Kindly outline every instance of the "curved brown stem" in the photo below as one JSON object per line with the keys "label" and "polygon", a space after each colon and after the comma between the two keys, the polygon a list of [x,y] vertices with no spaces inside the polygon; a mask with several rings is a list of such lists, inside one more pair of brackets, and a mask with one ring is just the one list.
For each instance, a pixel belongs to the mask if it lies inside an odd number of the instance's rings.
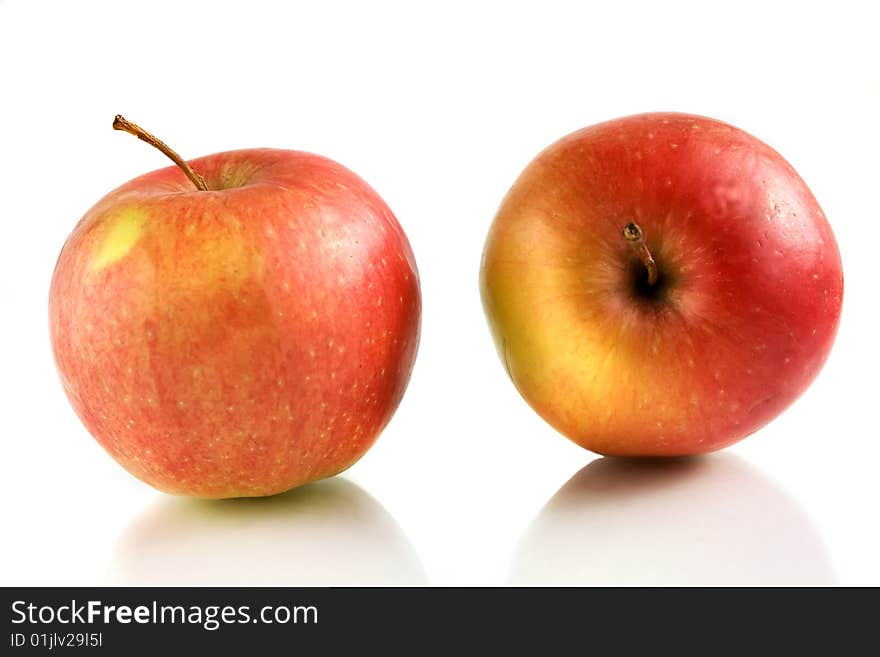
{"label": "curved brown stem", "polygon": [[189,179],[196,187],[199,191],[207,191],[208,187],[203,177],[199,174],[193,171],[189,165],[172,149],[163,142],[137,125],[129,121],[120,115],[116,115],[113,122],[113,129],[126,132],[135,136],[158,149],[173,161],[177,166],[181,168]]}
{"label": "curved brown stem", "polygon": [[650,251],[644,243],[642,229],[635,223],[630,221],[623,229],[623,235],[633,250],[636,255],[645,267],[648,274],[648,283],[651,287],[656,284],[658,277],[658,272],[656,263]]}

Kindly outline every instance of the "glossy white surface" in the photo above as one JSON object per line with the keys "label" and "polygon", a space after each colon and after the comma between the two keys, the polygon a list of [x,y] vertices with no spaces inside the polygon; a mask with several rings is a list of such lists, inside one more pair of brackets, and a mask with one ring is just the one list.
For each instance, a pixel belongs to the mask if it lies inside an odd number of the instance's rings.
{"label": "glossy white surface", "polygon": [[[880,476],[880,434],[876,426],[880,324],[877,246],[880,242],[877,198],[880,98],[879,48],[868,3],[837,2],[823,10],[791,3],[743,2],[720,11],[707,3],[532,3],[531,7],[506,3],[344,3],[192,2],[96,3],[0,0],[0,398],[4,427],[0,449],[0,584],[199,583],[348,584],[880,583]],[[188,157],[252,145],[294,148],[322,153],[356,170],[383,195],[408,233],[421,271],[424,300],[422,345],[408,394],[379,443],[342,478],[268,500],[205,502],[169,498],[134,480],[105,455],[75,417],[58,384],[49,346],[46,305],[51,270],[65,238],[87,208],[113,187],[167,162],[147,146],[109,128],[116,112],[144,125]],[[636,465],[601,461],[557,435],[520,400],[494,353],[479,301],[477,273],[484,236],[500,199],[521,169],[543,146],[579,127],[624,114],[663,109],[707,114],[733,123],[770,143],[794,165],[818,197],[839,239],[846,279],[843,323],[831,359],[811,389],[779,419],[726,453],[687,463]]]}

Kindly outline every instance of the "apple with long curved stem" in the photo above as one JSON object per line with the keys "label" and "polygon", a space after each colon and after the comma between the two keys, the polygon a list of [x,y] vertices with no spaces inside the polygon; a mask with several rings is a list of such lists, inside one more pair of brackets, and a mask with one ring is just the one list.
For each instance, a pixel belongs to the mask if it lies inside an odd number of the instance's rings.
{"label": "apple with long curved stem", "polygon": [[409,380],[418,345],[421,301],[416,265],[406,237],[387,205],[364,181],[338,163],[315,155],[289,150],[253,149],[221,153],[185,162],[169,147],[137,126],[118,116],[113,125],[157,147],[177,164],[134,179],[108,194],[86,213],[64,245],[53,276],[49,300],[51,341],[64,389],[78,415],[99,443],[132,474],[166,492],[213,498],[274,494],[345,470],[366,452],[394,413]]}
{"label": "apple with long curved stem", "polygon": [[673,113],[653,113],[622,118],[579,130],[550,146],[531,162],[507,194],[489,231],[481,269],[481,291],[492,334],[508,374],[525,400],[556,429],[585,448],[607,455],[668,456],[696,454],[722,448],[756,431],[791,404],[816,377],[832,346],[840,317],[843,289],[841,262],[834,235],[815,198],[793,168],[775,150],[743,131],[709,118]]}

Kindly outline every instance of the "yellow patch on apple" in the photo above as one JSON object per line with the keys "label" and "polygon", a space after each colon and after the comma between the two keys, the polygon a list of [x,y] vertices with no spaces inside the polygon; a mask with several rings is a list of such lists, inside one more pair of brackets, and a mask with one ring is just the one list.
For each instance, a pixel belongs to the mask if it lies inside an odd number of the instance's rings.
{"label": "yellow patch on apple", "polygon": [[99,249],[91,264],[92,269],[96,271],[101,270],[126,256],[141,237],[146,218],[142,212],[134,208],[126,208],[106,221],[105,235]]}

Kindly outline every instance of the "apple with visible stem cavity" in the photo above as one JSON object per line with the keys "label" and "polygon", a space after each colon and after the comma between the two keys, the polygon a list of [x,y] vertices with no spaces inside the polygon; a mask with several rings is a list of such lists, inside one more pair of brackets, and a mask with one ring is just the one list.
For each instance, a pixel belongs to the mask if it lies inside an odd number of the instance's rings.
{"label": "apple with visible stem cavity", "polygon": [[782,412],[809,386],[826,360],[836,334],[842,305],[843,281],[840,257],[832,230],[813,195],[791,166],[773,149],[739,129],[709,118],[673,113],[653,113],[617,119],[580,130],[551,145],[531,162],[505,197],[488,234],[481,268],[481,291],[492,334],[508,374],[524,399],[557,430],[587,449],[606,455],[647,456],[691,455],[716,450],[748,436]]}
{"label": "apple with visible stem cavity", "polygon": [[405,391],[418,347],[421,303],[417,269],[407,238],[387,205],[364,181],[338,163],[316,155],[289,150],[253,149],[220,153],[186,162],[152,135],[119,116],[113,125],[155,145],[178,165],[140,176],[111,192],[86,213],[64,245],[53,275],[49,303],[52,347],[65,392],[86,427],[111,456],[135,476],[165,492],[211,498],[270,495],[340,472],[360,459],[391,418]]}

